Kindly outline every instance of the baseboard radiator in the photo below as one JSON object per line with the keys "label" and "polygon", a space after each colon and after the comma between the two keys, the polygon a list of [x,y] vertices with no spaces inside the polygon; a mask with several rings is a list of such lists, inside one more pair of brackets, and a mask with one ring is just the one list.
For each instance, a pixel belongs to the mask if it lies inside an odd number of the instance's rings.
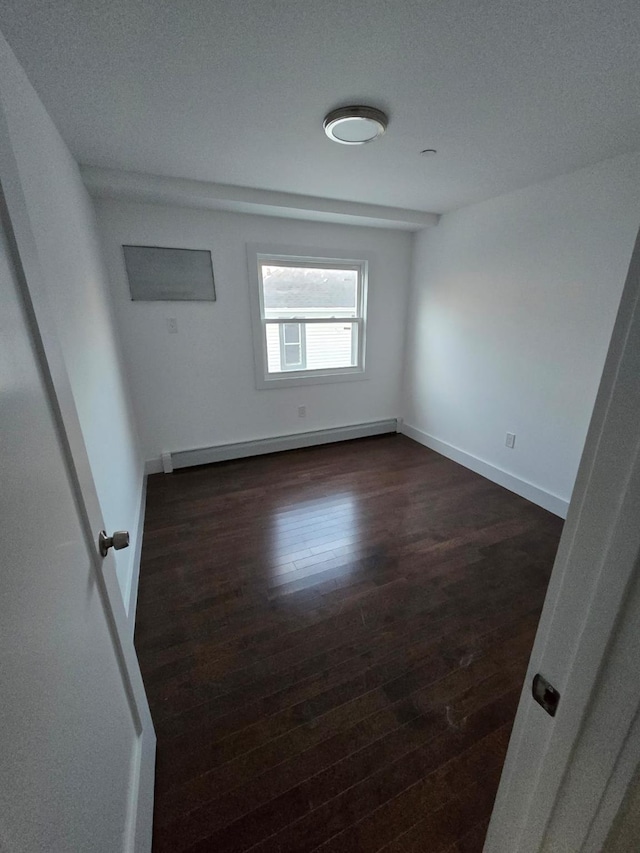
{"label": "baseboard radiator", "polygon": [[277,452],[397,432],[399,427],[397,419],[383,420],[335,428],[310,431],[262,439],[163,453],[161,470],[168,474],[175,469],[243,458]]}

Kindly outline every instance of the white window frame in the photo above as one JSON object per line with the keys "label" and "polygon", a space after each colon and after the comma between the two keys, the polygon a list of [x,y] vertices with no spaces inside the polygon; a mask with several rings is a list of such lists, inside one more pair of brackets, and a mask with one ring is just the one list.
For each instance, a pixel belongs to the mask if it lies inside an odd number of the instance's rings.
{"label": "white window frame", "polygon": [[[313,248],[254,244],[247,244],[247,252],[253,337],[256,386],[259,390],[324,383],[360,380],[366,379],[366,343],[367,303],[370,257],[363,255],[355,256],[351,253]],[[329,268],[338,267],[356,269],[359,273],[356,317],[317,318],[299,317],[272,319],[265,317],[260,270],[260,265],[266,263]],[[345,321],[357,326],[356,365],[342,368],[304,369],[297,370],[285,368],[279,373],[268,373],[266,326],[270,324],[295,323],[339,323]]]}

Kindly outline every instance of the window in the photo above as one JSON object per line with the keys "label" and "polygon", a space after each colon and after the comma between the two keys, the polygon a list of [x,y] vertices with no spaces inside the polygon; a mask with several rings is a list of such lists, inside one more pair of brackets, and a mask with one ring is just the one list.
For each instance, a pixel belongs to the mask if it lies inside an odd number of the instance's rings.
{"label": "window", "polygon": [[280,347],[280,366],[281,370],[306,369],[306,341],[305,326],[300,323],[284,323],[279,325]]}
{"label": "window", "polygon": [[367,276],[367,261],[343,258],[315,253],[311,256],[289,252],[261,251],[262,247],[249,246],[248,250],[252,280],[252,303],[254,326],[257,383],[260,388],[364,378],[365,311]]}

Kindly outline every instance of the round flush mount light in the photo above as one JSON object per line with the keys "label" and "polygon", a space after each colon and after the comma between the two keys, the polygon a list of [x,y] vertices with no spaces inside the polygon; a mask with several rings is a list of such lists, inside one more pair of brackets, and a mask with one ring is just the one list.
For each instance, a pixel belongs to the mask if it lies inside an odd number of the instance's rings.
{"label": "round flush mount light", "polygon": [[335,142],[346,145],[361,145],[372,141],[384,134],[388,124],[388,117],[379,109],[367,106],[349,106],[333,110],[325,118],[323,124],[326,135]]}

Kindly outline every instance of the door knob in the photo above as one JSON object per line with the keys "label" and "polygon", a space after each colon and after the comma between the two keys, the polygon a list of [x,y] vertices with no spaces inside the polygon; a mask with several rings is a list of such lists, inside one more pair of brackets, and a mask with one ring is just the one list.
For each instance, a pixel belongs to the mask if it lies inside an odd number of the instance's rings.
{"label": "door knob", "polygon": [[115,531],[111,537],[107,536],[106,531],[100,531],[98,539],[99,551],[102,557],[106,557],[108,550],[112,547],[116,550],[120,550],[129,546],[130,539],[128,531]]}

